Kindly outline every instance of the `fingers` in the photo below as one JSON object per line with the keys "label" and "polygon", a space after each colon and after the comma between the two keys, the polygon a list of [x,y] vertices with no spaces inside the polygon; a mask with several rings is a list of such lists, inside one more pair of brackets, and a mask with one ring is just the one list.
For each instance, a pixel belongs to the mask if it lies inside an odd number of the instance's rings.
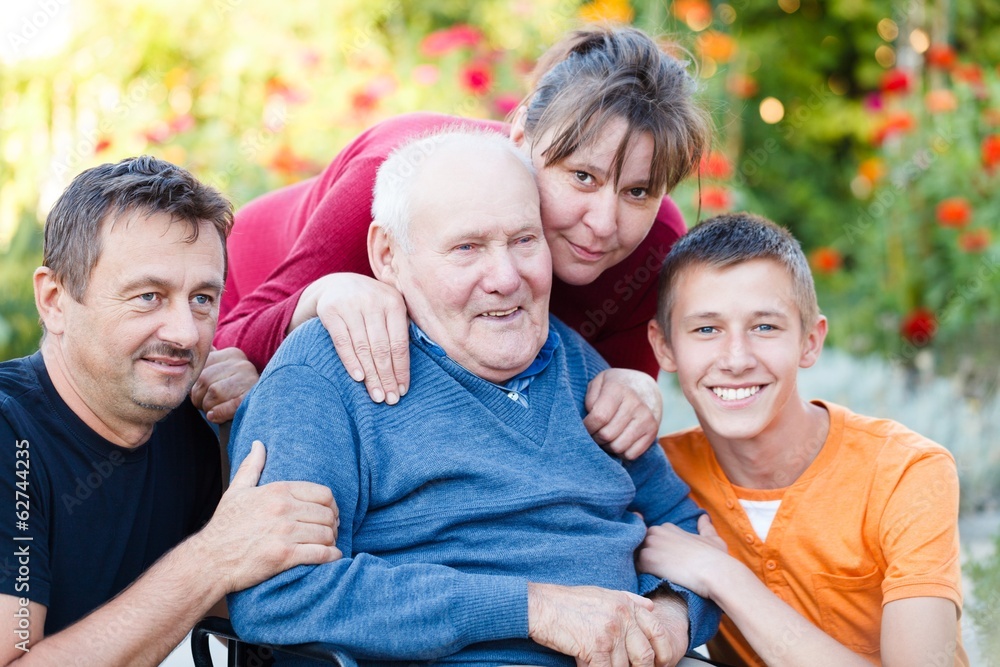
{"label": "fingers", "polygon": [[209,409],[206,413],[206,418],[211,422],[217,424],[223,424],[229,421],[233,420],[245,394],[241,394]]}
{"label": "fingers", "polygon": [[653,667],[656,654],[652,645],[655,635],[651,629],[657,624],[651,613],[638,609],[634,615],[635,624],[627,628],[623,644],[627,652],[626,658],[627,664],[637,667]]}
{"label": "fingers", "polygon": [[299,565],[317,565],[338,560],[343,557],[342,552],[334,546],[326,546],[315,544],[300,544],[295,547],[290,558],[285,564],[285,569]]}
{"label": "fingers", "polygon": [[252,444],[250,452],[240,465],[230,484],[230,489],[237,488],[251,488],[256,486],[260,478],[266,458],[266,453],[264,445],[256,439]]}
{"label": "fingers", "polygon": [[400,397],[406,394],[410,385],[409,335],[408,318],[404,302],[400,297],[398,307],[386,310],[386,323],[389,335],[391,360],[395,375],[396,386]]}
{"label": "fingers", "polygon": [[[392,405],[399,401],[399,383],[395,377],[388,326],[384,316],[366,317],[365,322],[370,355],[375,369],[375,375],[370,377],[366,375],[366,385],[370,388],[376,384],[376,392],[381,393],[387,404]],[[377,403],[381,400],[370,390],[370,394]]]}
{"label": "fingers", "polygon": [[654,614],[641,611],[635,616],[644,637],[648,642],[652,654],[651,662],[658,666],[673,664],[674,656],[673,648],[666,630]]}
{"label": "fingers", "polygon": [[302,481],[295,481],[293,482],[276,482],[275,485],[280,485],[283,490],[287,490],[293,498],[304,502],[312,503],[330,508],[334,503],[332,492],[329,487],[317,483]]}
{"label": "fingers", "polygon": [[354,341],[354,331],[359,336],[364,330],[363,320],[359,313],[348,312],[347,316],[351,321],[346,320],[342,315],[321,310],[319,314],[320,319],[330,336],[337,353],[349,375],[356,381],[361,381],[365,379],[365,372],[361,361],[355,352]]}

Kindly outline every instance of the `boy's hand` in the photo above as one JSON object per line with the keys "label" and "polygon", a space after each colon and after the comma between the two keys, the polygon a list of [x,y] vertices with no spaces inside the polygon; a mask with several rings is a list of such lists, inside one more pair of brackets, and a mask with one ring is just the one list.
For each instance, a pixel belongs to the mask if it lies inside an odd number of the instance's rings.
{"label": "boy's hand", "polygon": [[712,598],[713,582],[726,579],[722,575],[723,570],[737,562],[728,555],[725,543],[719,536],[707,515],[702,515],[698,522],[699,535],[693,535],[672,524],[648,527],[646,538],[637,554],[637,569],[685,587],[704,598]]}

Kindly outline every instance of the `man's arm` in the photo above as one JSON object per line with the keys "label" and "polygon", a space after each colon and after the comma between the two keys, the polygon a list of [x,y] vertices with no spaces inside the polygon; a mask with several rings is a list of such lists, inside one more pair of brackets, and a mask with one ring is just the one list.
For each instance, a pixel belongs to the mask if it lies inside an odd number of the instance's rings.
{"label": "man's arm", "polygon": [[[698,519],[705,514],[689,496],[689,488],[674,472],[660,446],[656,444],[634,462],[624,464],[636,488],[636,496],[629,509],[642,515],[647,526],[656,526],[668,523],[674,524],[691,533],[696,533],[698,529]],[[664,588],[674,592],[684,601],[688,614],[689,627],[687,632],[690,647],[698,646],[708,641],[717,631],[721,615],[720,611],[714,603],[669,577],[654,577],[651,573],[639,571],[639,592],[645,594]]]}
{"label": "man's arm", "polygon": [[164,659],[190,629],[224,594],[252,585],[296,565],[326,562],[340,555],[332,545],[336,538],[336,513],[329,489],[303,482],[256,486],[264,461],[264,449],[258,442],[238,472],[210,522],[199,532],[170,551],[122,593],[76,623],[50,637],[42,637],[47,608],[34,602],[27,605],[31,635],[28,653],[15,645],[19,623],[19,598],[0,594],[0,632],[12,640],[0,644],[0,664],[50,665],[61,664],[114,666],[155,665]]}

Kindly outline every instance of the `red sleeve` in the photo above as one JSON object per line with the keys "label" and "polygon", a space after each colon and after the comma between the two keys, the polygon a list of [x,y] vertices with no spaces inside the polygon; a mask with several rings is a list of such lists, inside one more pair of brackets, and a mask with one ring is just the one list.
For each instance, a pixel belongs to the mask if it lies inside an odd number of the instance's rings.
{"label": "red sleeve", "polygon": [[582,286],[570,286],[554,278],[551,306],[552,312],[591,343],[612,367],[640,370],[656,378],[659,367],[648,341],[647,327],[657,310],[659,269],[673,244],[686,230],[681,214],[673,201],[665,197],[650,232],[632,254],[617,265],[608,269],[593,284]]}
{"label": "red sleeve", "polygon": [[[215,338],[216,347],[238,346],[258,369],[262,370],[285,337],[285,333],[302,291],[312,282],[327,274],[337,272],[354,272],[372,276],[367,257],[367,232],[371,218],[372,191],[376,172],[383,159],[372,157],[352,160],[323,193],[318,205],[312,210],[300,235],[286,258],[257,289],[242,298],[220,323]],[[325,186],[320,180],[316,187]]]}

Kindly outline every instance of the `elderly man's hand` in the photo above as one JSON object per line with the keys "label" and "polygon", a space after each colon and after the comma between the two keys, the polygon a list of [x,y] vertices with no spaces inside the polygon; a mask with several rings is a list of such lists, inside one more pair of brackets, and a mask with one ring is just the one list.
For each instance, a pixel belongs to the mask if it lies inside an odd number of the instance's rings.
{"label": "elderly man's hand", "polygon": [[245,395],[259,379],[259,375],[253,365],[242,351],[234,347],[210,351],[205,367],[191,390],[192,401],[196,408],[204,410],[209,421],[219,424],[232,420]]}
{"label": "elderly man's hand", "polygon": [[662,415],[662,396],[656,381],[646,373],[625,369],[608,369],[597,375],[590,383],[585,399],[585,407],[588,412],[584,424],[597,443],[613,454],[632,460],[642,455],[656,439]]}
{"label": "elderly man's hand", "polygon": [[655,613],[653,601],[630,593],[591,587],[571,587],[548,584],[529,583],[528,595],[529,613],[529,637],[535,642],[576,658],[577,664],[594,667],[673,666],[683,655],[683,651],[676,654],[669,633]]}
{"label": "elderly man's hand", "polygon": [[266,458],[265,447],[258,441],[254,441],[250,453],[242,463],[208,524],[188,542],[200,549],[207,568],[213,563],[217,569],[207,575],[221,576],[226,592],[239,591],[255,585],[297,565],[324,563],[339,559],[343,555],[335,546],[339,525],[339,514],[332,493],[328,487],[305,481],[277,482],[257,486]]}

